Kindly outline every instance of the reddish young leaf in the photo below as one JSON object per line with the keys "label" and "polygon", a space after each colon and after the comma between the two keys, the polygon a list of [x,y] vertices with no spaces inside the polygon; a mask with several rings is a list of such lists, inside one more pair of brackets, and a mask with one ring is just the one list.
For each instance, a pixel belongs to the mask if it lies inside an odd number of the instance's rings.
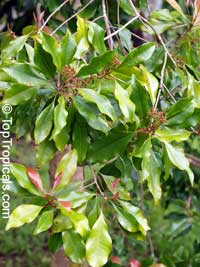
{"label": "reddish young leaf", "polygon": [[112,263],[120,265],[121,263],[121,259],[117,256],[112,256],[111,259]]}
{"label": "reddish young leaf", "polygon": [[113,188],[116,189],[120,181],[120,178],[116,178],[112,183]]}
{"label": "reddish young leaf", "polygon": [[38,189],[42,191],[43,191],[43,187],[41,178],[37,169],[36,169],[29,167],[28,169],[27,167],[27,172],[30,179],[34,186]]}
{"label": "reddish young leaf", "polygon": [[69,201],[59,201],[59,202],[62,206],[66,208],[67,211],[71,211],[71,202]]}
{"label": "reddish young leaf", "polygon": [[62,173],[59,173],[55,179],[54,183],[53,184],[53,190],[60,182],[62,177]]}
{"label": "reddish young leaf", "polygon": [[131,258],[129,262],[130,267],[140,267],[141,265],[141,263],[135,259],[133,258]]}

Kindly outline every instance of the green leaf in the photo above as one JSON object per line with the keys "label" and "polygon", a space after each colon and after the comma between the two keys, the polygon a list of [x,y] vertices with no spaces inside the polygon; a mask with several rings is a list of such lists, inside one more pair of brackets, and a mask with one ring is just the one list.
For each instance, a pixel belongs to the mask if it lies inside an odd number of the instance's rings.
{"label": "green leaf", "polygon": [[133,134],[133,132],[132,131],[128,131],[123,128],[116,128],[111,131],[108,135],[108,136],[99,137],[92,143],[91,144],[88,151],[87,158],[90,162],[104,162],[118,155],[123,152],[132,138]]}
{"label": "green leaf", "polygon": [[147,221],[143,215],[141,211],[138,207],[134,206],[130,203],[125,201],[119,201],[119,202],[124,210],[130,214],[135,217],[135,218],[139,224],[139,228],[142,234],[145,235],[146,235],[146,232],[151,228],[148,225]]}
{"label": "green leaf", "polygon": [[142,177],[144,181],[146,179],[148,183],[148,187],[150,191],[153,196],[155,203],[156,204],[157,204],[161,197],[162,191],[160,185],[161,166],[160,165],[158,160],[156,157],[155,153],[151,150],[150,149],[149,154],[146,150],[146,154],[143,159],[142,164]]}
{"label": "green leaf", "polygon": [[55,38],[49,35],[44,32],[40,32],[42,44],[43,49],[51,55],[53,60],[54,65],[60,70],[61,64],[61,60],[59,54],[59,44]]}
{"label": "green leaf", "polygon": [[66,125],[67,123],[67,119],[68,113],[65,106],[65,100],[63,96],[60,96],[58,100],[58,104],[56,106],[54,110],[54,128],[51,137],[52,138],[54,139],[63,129]]}
{"label": "green leaf", "polygon": [[129,213],[121,208],[117,207],[118,206],[113,205],[117,213],[117,218],[121,226],[126,230],[130,232],[136,233],[139,229],[139,225],[137,221],[134,216],[133,216]]}
{"label": "green leaf", "polygon": [[126,29],[121,30],[119,33],[120,38],[123,45],[126,49],[130,52],[133,46],[132,41],[132,35],[131,31],[125,28]]}
{"label": "green leaf", "polygon": [[17,105],[25,102],[32,98],[37,92],[39,88],[27,86],[22,84],[14,84],[5,92],[3,100],[3,103],[8,103],[11,105]]}
{"label": "green leaf", "polygon": [[87,126],[85,121],[81,116],[77,116],[75,123],[74,129],[73,130],[73,134],[72,138],[73,142],[73,149],[74,147],[77,151],[78,155],[78,162],[82,163],[85,160],[88,148],[88,133]]}
{"label": "green leaf", "polygon": [[155,131],[155,137],[161,141],[165,141],[169,142],[174,141],[179,142],[187,140],[190,136],[191,132],[188,131],[183,129],[174,129],[166,127],[162,126],[164,127],[161,127]]}
{"label": "green leaf", "polygon": [[193,97],[193,102],[196,108],[200,108],[200,85],[198,81],[194,79],[194,77],[192,75],[188,74],[188,88],[187,93],[188,97]]}
{"label": "green leaf", "polygon": [[46,80],[44,78],[34,67],[28,64],[24,63],[16,63],[3,68],[3,72],[4,70],[9,76],[13,78],[19,83],[24,84],[28,86],[50,86],[49,82]]}
{"label": "green leaf", "polygon": [[53,253],[55,253],[62,245],[62,237],[61,233],[54,233],[56,234],[52,234],[49,239],[48,242],[48,249]]}
{"label": "green leaf", "polygon": [[12,163],[11,162],[10,167],[11,172],[16,179],[19,185],[24,188],[28,190],[31,193],[35,195],[41,195],[41,192],[38,191],[31,182],[28,176],[26,167],[23,165],[16,163]]}
{"label": "green leaf", "polygon": [[86,242],[86,258],[90,266],[95,267],[100,267],[104,265],[105,265],[108,260],[109,255],[111,251],[112,245],[112,241],[108,232],[108,227],[104,219],[104,216],[102,212],[101,213],[99,217],[93,227]]}
{"label": "green leaf", "polygon": [[132,67],[145,62],[146,61],[151,57],[155,49],[155,44],[151,42],[147,43],[146,43],[136,48],[131,52],[127,55],[121,64],[117,69],[119,72],[124,70],[128,67]]}
{"label": "green leaf", "polygon": [[106,50],[106,48],[104,40],[104,29],[97,24],[91,21],[88,21],[88,40],[93,46],[96,51],[100,54],[105,52]]}
{"label": "green leaf", "polygon": [[2,58],[3,60],[7,60],[11,58],[16,56],[19,51],[21,51],[25,44],[28,38],[28,35],[24,35],[24,36],[17,37],[13,40],[9,42],[7,46],[3,49],[2,54]]}
{"label": "green leaf", "polygon": [[76,43],[73,37],[69,31],[68,31],[64,37],[62,39],[60,43],[58,43],[56,39],[53,37],[43,32],[41,32],[42,46],[46,52],[48,52],[52,57],[55,65],[59,71],[62,71],[63,67],[70,64],[72,60],[76,50]]}
{"label": "green leaf", "polygon": [[88,89],[84,88],[80,90],[80,94],[82,95],[85,100],[96,104],[98,107],[101,113],[105,114],[106,115],[112,120],[116,120],[116,116],[114,110],[114,109],[110,102],[106,96],[101,95],[95,91],[91,89]]}
{"label": "green leaf", "polygon": [[103,132],[106,134],[109,132],[110,128],[106,120],[100,116],[100,114],[95,105],[90,104],[80,97],[75,97],[73,100],[73,102],[78,111],[86,120],[91,127],[95,129]]}
{"label": "green leaf", "polygon": [[156,205],[161,197],[162,191],[160,186],[160,182],[161,168],[159,161],[156,156],[152,149],[151,139],[149,137],[143,144],[139,149],[139,150],[135,152],[131,155],[142,158],[142,170],[141,175],[142,181],[143,181],[147,180],[148,184],[148,187],[154,198]]}
{"label": "green leaf", "polygon": [[54,139],[57,149],[63,152],[65,148],[65,145],[68,144],[69,138],[70,138],[69,133],[71,129],[69,128],[71,127],[66,127],[68,126],[64,127],[60,133],[54,137]]}
{"label": "green leaf", "polygon": [[61,212],[71,220],[74,225],[76,231],[83,237],[85,237],[89,231],[90,230],[89,225],[88,219],[87,218],[83,213],[79,213],[72,210],[70,212],[65,209],[66,208],[61,207]]}
{"label": "green leaf", "polygon": [[52,56],[44,50],[40,44],[36,42],[34,50],[34,61],[35,65],[39,68],[46,77],[51,79],[54,78],[56,71],[55,65],[53,63]]}
{"label": "green leaf", "polygon": [[129,0],[119,0],[120,7],[124,10],[127,14],[132,16],[135,15],[131,6]]}
{"label": "green leaf", "polygon": [[80,264],[83,263],[85,254],[85,245],[82,238],[78,233],[71,229],[64,232],[62,234],[63,245],[65,254],[72,262]]}
{"label": "green leaf", "polygon": [[55,218],[53,222],[52,231],[53,233],[57,233],[65,231],[72,228],[73,226],[73,224],[70,219],[61,213],[59,213]]}
{"label": "green leaf", "polygon": [[96,194],[85,191],[81,192],[76,192],[72,191],[70,192],[63,192],[59,194],[57,194],[57,197],[59,201],[69,201],[71,205],[71,209],[72,207],[73,209],[79,207],[90,200],[90,199],[94,197],[95,195]]}
{"label": "green leaf", "polygon": [[55,145],[53,141],[45,140],[37,146],[36,151],[36,157],[37,163],[39,167],[43,166],[49,162],[54,156],[57,150],[56,149]]}
{"label": "green leaf", "polygon": [[53,210],[51,210],[43,212],[41,216],[35,229],[33,234],[35,235],[48,230],[52,225],[53,223]]}
{"label": "green leaf", "polygon": [[55,177],[57,177],[61,172],[62,176],[60,183],[56,186],[56,191],[57,191],[69,183],[75,173],[77,166],[77,151],[74,149],[64,155],[58,165],[56,170]]}
{"label": "green leaf", "polygon": [[175,165],[178,169],[183,170],[185,170],[188,174],[191,183],[193,186],[194,176],[194,175],[189,166],[189,162],[187,158],[185,157],[184,152],[181,148],[176,147],[166,142],[164,142],[167,153],[169,158],[173,165]]}
{"label": "green leaf", "polygon": [[120,108],[124,116],[125,120],[125,122],[133,122],[135,119],[135,104],[130,100],[128,91],[122,88],[121,85],[116,82],[115,87],[115,96],[119,103]]}
{"label": "green leaf", "polygon": [[154,105],[156,101],[157,93],[159,85],[158,81],[153,74],[150,73],[145,67],[141,65],[140,68],[142,72],[142,79],[138,78],[140,79],[138,80],[145,88],[148,93],[149,93],[152,104],[153,105]]}
{"label": "green leaf", "polygon": [[62,39],[60,45],[60,50],[61,64],[61,68],[62,68],[67,65],[68,65],[72,62],[74,54],[75,54],[76,50],[76,43],[74,38],[70,32],[68,30],[66,34]]}
{"label": "green leaf", "polygon": [[136,109],[136,113],[140,116],[138,117],[146,119],[148,110],[149,108],[148,100],[148,96],[146,91],[135,78],[133,75],[132,80],[132,89],[131,100],[135,103]]}
{"label": "green leaf", "polygon": [[24,204],[24,205],[19,206],[15,209],[14,209],[9,218],[8,222],[6,226],[6,231],[10,229],[11,228],[17,228],[21,226],[26,223],[31,223],[38,215],[43,207],[41,206]]}
{"label": "green leaf", "polygon": [[77,16],[77,31],[76,36],[77,48],[76,52],[74,56],[76,59],[80,59],[83,55],[85,53],[88,51],[89,45],[87,37],[88,35],[88,25],[86,21],[82,18],[79,16]]}
{"label": "green leaf", "polygon": [[106,67],[110,67],[114,58],[115,54],[115,51],[108,51],[103,54],[97,57],[93,57],[89,63],[88,65],[82,67],[77,74],[77,77],[81,77],[90,75],[98,73],[104,70],[105,70]]}
{"label": "green leaf", "polygon": [[188,98],[182,98],[173,105],[171,106],[170,107],[167,113],[167,121],[165,124],[165,125],[170,126],[176,126],[185,123],[190,118],[194,111],[194,105],[192,102],[192,98],[190,97],[186,97]]}
{"label": "green leaf", "polygon": [[47,106],[39,115],[36,120],[34,135],[36,143],[39,144],[45,140],[49,135],[51,131],[53,123],[53,118],[54,102],[53,102]]}

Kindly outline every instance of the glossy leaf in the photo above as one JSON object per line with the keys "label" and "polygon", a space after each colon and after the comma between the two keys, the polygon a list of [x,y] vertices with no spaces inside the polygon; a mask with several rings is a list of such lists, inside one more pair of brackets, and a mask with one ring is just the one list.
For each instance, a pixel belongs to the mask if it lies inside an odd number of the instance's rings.
{"label": "glossy leaf", "polygon": [[77,166],[77,154],[76,150],[71,150],[71,151],[67,153],[67,154],[63,156],[57,167],[56,171],[55,176],[58,176],[58,174],[62,173],[62,177],[60,182],[56,187],[56,191],[60,189],[64,186],[67,185],[72,178],[75,173]]}
{"label": "glossy leaf", "polygon": [[66,106],[65,100],[63,96],[60,96],[58,100],[58,104],[56,106],[54,110],[54,128],[52,133],[51,138],[55,138],[63,129],[66,125],[67,123],[67,119],[68,113],[65,106]]}
{"label": "glossy leaf", "polygon": [[166,142],[164,142],[167,153],[169,158],[173,165],[175,165],[178,169],[183,170],[185,170],[188,174],[191,183],[193,186],[194,176],[194,175],[189,166],[189,162],[187,158],[186,158],[182,149],[174,146]]}
{"label": "glossy leaf", "polygon": [[123,128],[116,128],[111,131],[108,135],[108,136],[99,137],[92,143],[91,144],[88,151],[87,157],[90,162],[104,162],[118,155],[124,151],[127,145],[130,141],[132,139],[133,133],[132,131],[127,131]]}
{"label": "glossy leaf", "polygon": [[85,121],[81,116],[77,116],[77,117],[73,131],[73,137],[72,135],[73,143],[73,149],[74,147],[77,151],[78,155],[78,162],[82,163],[85,160],[88,148],[89,143],[88,140],[88,131],[87,126]]}
{"label": "glossy leaf", "polygon": [[148,60],[152,55],[155,49],[155,44],[150,42],[148,43],[146,43],[136,48],[131,52],[127,55],[121,64],[117,69],[117,71],[120,71],[128,67],[132,67],[142,63]]}
{"label": "glossy leaf", "polygon": [[36,151],[36,158],[38,166],[40,167],[44,165],[50,161],[54,156],[56,152],[56,148],[54,143],[53,141],[45,140],[37,146]]}
{"label": "glossy leaf", "polygon": [[75,58],[79,59],[87,52],[89,47],[88,38],[88,25],[86,21],[82,18],[79,16],[77,16],[77,31],[76,36],[77,48],[76,52],[74,56]]}
{"label": "glossy leaf", "polygon": [[52,56],[44,50],[40,44],[38,43],[35,44],[34,53],[34,61],[35,65],[39,68],[46,77],[49,78],[53,79],[55,75],[56,72],[56,68],[54,64],[53,63]]}
{"label": "glossy leaf", "polygon": [[39,144],[45,140],[47,138],[51,131],[53,123],[53,118],[54,102],[53,102],[47,106],[39,115],[36,120],[34,135],[36,143]]}
{"label": "glossy leaf", "polygon": [[90,75],[98,73],[102,71],[107,67],[110,66],[114,58],[115,54],[115,52],[113,51],[108,51],[103,54],[97,57],[92,58],[88,65],[82,67],[79,71],[77,75],[77,77],[81,77]]}
{"label": "glossy leaf", "polygon": [[54,218],[53,222],[52,231],[53,233],[57,233],[65,231],[72,228],[73,226],[73,224],[70,219],[61,213],[60,213]]}
{"label": "glossy leaf", "polygon": [[134,216],[131,215],[131,214],[124,210],[114,205],[114,207],[117,213],[117,218],[121,226],[126,230],[130,232],[137,232],[139,229],[139,225],[137,221]]}
{"label": "glossy leaf", "polygon": [[28,64],[24,63],[16,63],[9,66],[3,68],[3,71],[13,78],[19,83],[29,86],[43,86],[47,85],[50,86],[49,82],[45,80],[45,78],[32,66]]}
{"label": "glossy leaf", "polygon": [[116,82],[115,89],[115,96],[119,103],[120,108],[124,116],[125,120],[125,122],[133,122],[135,119],[135,104],[130,100],[129,96],[128,91],[121,87],[121,85]]}
{"label": "glossy leaf", "polygon": [[82,88],[80,92],[83,97],[85,100],[96,104],[98,107],[101,113],[107,115],[110,119],[114,121],[116,118],[116,116],[113,107],[107,97],[103,95],[101,95],[95,91],[91,89]]}
{"label": "glossy leaf", "polygon": [[70,32],[68,30],[66,34],[62,39],[60,45],[60,55],[59,55],[61,59],[61,70],[65,65],[69,65],[72,62],[74,54],[75,54],[76,50],[76,43],[74,38]]}
{"label": "glossy leaf", "polygon": [[13,40],[9,42],[7,46],[3,49],[2,54],[2,58],[6,60],[10,59],[11,58],[16,56],[19,51],[21,51],[21,50],[24,46],[28,38],[28,35],[24,35],[24,36],[17,37]]}
{"label": "glossy leaf", "polygon": [[83,237],[85,237],[89,231],[90,230],[89,225],[88,219],[87,218],[83,213],[79,213],[72,210],[70,212],[65,209],[66,208],[61,207],[61,212],[67,217],[71,220],[74,225],[75,230]]}
{"label": "glossy leaf", "polygon": [[104,216],[102,212],[101,214],[94,225],[90,233],[86,242],[86,258],[91,267],[100,267],[104,265],[107,262],[109,254],[110,254],[112,246],[112,241],[108,232],[108,227],[104,219]]}
{"label": "glossy leaf", "polygon": [[35,235],[48,230],[52,225],[53,223],[53,210],[48,210],[50,211],[44,211],[41,216],[35,229],[33,234]]}
{"label": "glossy leaf", "polygon": [[80,264],[83,263],[84,258],[85,254],[85,245],[82,238],[78,233],[71,229],[64,232],[62,234],[63,245],[65,254],[72,262]]}
{"label": "glossy leaf", "polygon": [[38,89],[39,88],[34,87],[26,86],[28,85],[18,84],[14,84],[5,92],[3,100],[3,103],[7,103],[11,105],[16,105],[21,104],[29,100],[30,99],[37,93]]}
{"label": "glossy leaf", "polygon": [[120,205],[121,203],[122,208],[130,214],[135,217],[135,218],[139,224],[139,228],[140,230],[143,235],[146,235],[146,233],[150,228],[147,222],[147,221],[143,215],[141,211],[138,207],[134,206],[130,203],[125,201],[119,201]]}
{"label": "glossy leaf", "polygon": [[165,141],[169,142],[174,141],[179,142],[187,140],[190,136],[191,134],[192,133],[186,130],[180,129],[174,129],[166,127],[161,127],[155,131],[155,137],[161,141]]}
{"label": "glossy leaf", "polygon": [[25,205],[18,206],[18,207],[14,209],[9,218],[8,222],[6,226],[6,231],[10,229],[11,228],[17,228],[21,226],[26,223],[31,223],[38,215],[42,209],[44,207],[35,205],[23,204]]}
{"label": "glossy leaf", "polygon": [[80,192],[76,192],[72,191],[65,193],[65,192],[58,194],[58,199],[64,201],[69,201],[73,209],[78,207],[82,205],[88,201],[96,195],[94,194],[86,191]]}
{"label": "glossy leaf", "polygon": [[11,162],[10,167],[11,172],[16,179],[19,185],[24,188],[28,190],[31,193],[35,195],[41,195],[41,194],[35,187],[31,182],[28,176],[26,168],[22,165],[17,163],[12,163]]}
{"label": "glossy leaf", "polygon": [[106,51],[106,47],[104,41],[104,29],[97,24],[91,21],[88,21],[88,40],[92,45],[96,51],[100,54],[105,52]]}
{"label": "glossy leaf", "polygon": [[90,104],[80,97],[76,97],[75,99],[74,97],[74,102],[75,106],[80,114],[80,115],[84,117],[90,126],[95,129],[103,132],[106,134],[109,132],[110,128],[106,120],[100,116],[100,114],[96,107],[94,105]]}
{"label": "glossy leaf", "polygon": [[156,100],[158,88],[159,86],[158,80],[155,77],[155,76],[150,73],[145,67],[141,65],[140,68],[142,72],[143,77],[142,80],[139,80],[140,83],[144,86],[148,93],[149,93],[152,104],[154,105]]}

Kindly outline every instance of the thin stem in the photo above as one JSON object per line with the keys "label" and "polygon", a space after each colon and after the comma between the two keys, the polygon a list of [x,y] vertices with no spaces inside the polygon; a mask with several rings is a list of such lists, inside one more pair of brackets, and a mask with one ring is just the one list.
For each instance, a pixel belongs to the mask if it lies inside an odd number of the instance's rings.
{"label": "thin stem", "polygon": [[72,19],[75,17],[84,10],[93,2],[94,2],[94,0],[90,0],[87,4],[73,15],[69,18],[62,22],[51,34],[51,35],[55,34],[58,30]]}
{"label": "thin stem", "polygon": [[98,190],[103,197],[105,197],[104,193],[101,189],[98,183],[96,175],[92,166],[93,165],[89,165],[90,170],[92,174],[94,180],[94,184],[95,183]]}
{"label": "thin stem", "polygon": [[175,104],[177,102],[175,98],[165,84],[163,82],[163,86],[164,88],[167,92]]}
{"label": "thin stem", "polygon": [[100,16],[99,16],[91,21],[95,22],[100,19],[105,17],[102,15]]}
{"label": "thin stem", "polygon": [[111,29],[110,30],[109,20],[107,15],[106,8],[105,0],[102,0],[102,6],[104,19],[106,28],[107,35],[109,36],[108,41],[109,46],[112,51],[114,47],[114,42],[112,38]]}
{"label": "thin stem", "polygon": [[42,30],[53,16],[66,4],[69,0],[65,0],[62,4],[55,9],[48,17],[41,27],[40,30]]}
{"label": "thin stem", "polygon": [[157,108],[160,97],[162,89],[163,91],[164,83],[164,78],[167,61],[168,55],[165,51],[164,58],[164,60],[161,72],[160,80],[160,84],[158,93],[156,101],[154,107],[155,111]]}
{"label": "thin stem", "polygon": [[135,17],[130,20],[120,28],[116,31],[109,35],[104,38],[104,40],[110,39],[109,38],[114,36],[124,29],[125,28],[135,20],[139,18],[139,16],[137,16]]}
{"label": "thin stem", "polygon": [[176,63],[169,51],[164,42],[161,36],[154,27],[150,24],[148,20],[142,16],[140,14],[134,5],[132,1],[133,0],[129,0],[129,2],[134,12],[141,22],[143,24],[146,26],[147,25],[151,28],[156,35],[159,40],[165,51],[168,55],[171,60],[176,67]]}

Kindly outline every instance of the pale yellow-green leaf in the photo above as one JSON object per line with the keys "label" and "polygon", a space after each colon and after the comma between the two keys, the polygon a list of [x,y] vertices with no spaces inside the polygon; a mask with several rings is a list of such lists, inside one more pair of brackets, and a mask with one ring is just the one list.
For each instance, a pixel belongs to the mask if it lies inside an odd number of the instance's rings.
{"label": "pale yellow-green leaf", "polygon": [[26,223],[31,223],[38,215],[42,209],[43,208],[42,206],[25,204],[23,205],[21,205],[14,209],[9,218],[8,222],[6,226],[6,231],[10,229],[11,228],[17,228],[25,224]]}
{"label": "pale yellow-green leaf", "polygon": [[108,260],[109,255],[111,251],[112,245],[112,241],[109,234],[108,229],[108,227],[104,219],[104,216],[102,212],[99,217],[93,226],[93,227],[86,242],[86,258],[90,266],[95,267],[100,267],[105,265]]}
{"label": "pale yellow-green leaf", "polygon": [[194,176],[194,175],[190,168],[188,159],[185,156],[184,152],[182,148],[176,147],[166,142],[164,142],[168,156],[173,165],[175,165],[178,169],[183,170],[187,172],[191,183],[193,186]]}

